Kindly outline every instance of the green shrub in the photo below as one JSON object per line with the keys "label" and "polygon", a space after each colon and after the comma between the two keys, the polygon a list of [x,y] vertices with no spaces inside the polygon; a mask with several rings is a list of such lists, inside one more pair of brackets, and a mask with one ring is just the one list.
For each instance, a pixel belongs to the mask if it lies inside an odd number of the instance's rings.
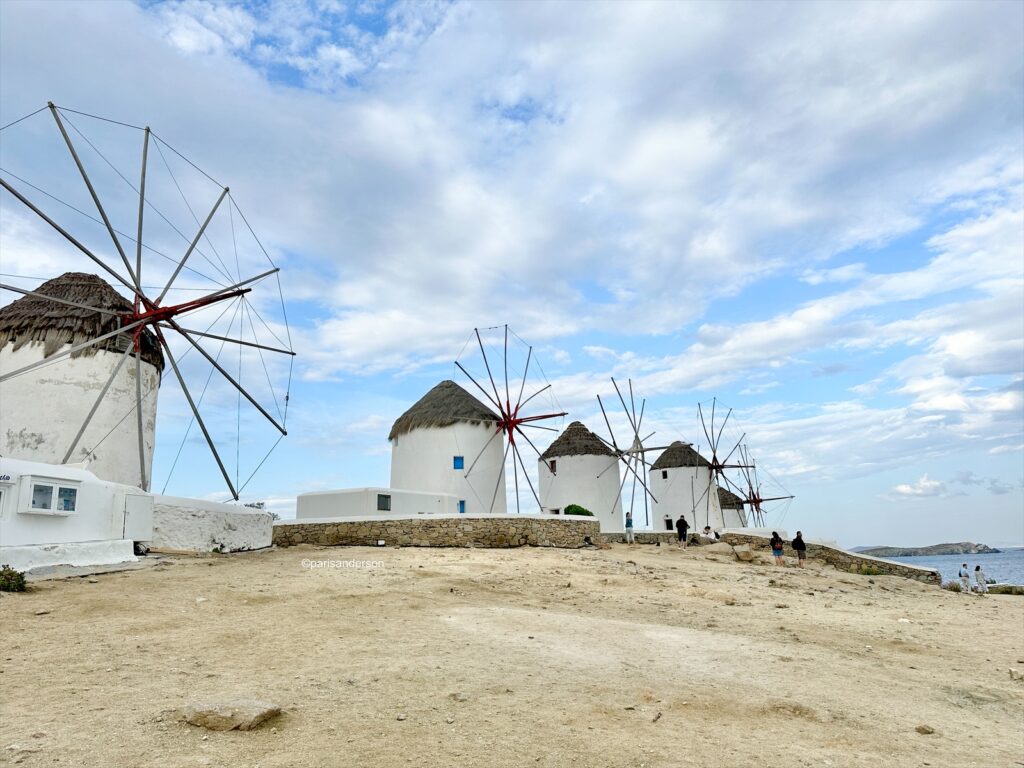
{"label": "green shrub", "polygon": [[587,509],[577,504],[569,504],[564,509],[564,514],[569,515],[576,515],[589,516],[593,517],[593,513]]}
{"label": "green shrub", "polygon": [[957,581],[948,581],[940,585],[942,589],[957,593],[961,592],[961,584]]}
{"label": "green shrub", "polygon": [[0,569],[0,591],[11,592],[21,592],[26,590],[26,583],[24,573],[16,570],[7,565],[3,565]]}
{"label": "green shrub", "polygon": [[859,568],[859,573],[863,575],[874,576],[886,575],[886,572],[878,568],[873,566],[864,565]]}

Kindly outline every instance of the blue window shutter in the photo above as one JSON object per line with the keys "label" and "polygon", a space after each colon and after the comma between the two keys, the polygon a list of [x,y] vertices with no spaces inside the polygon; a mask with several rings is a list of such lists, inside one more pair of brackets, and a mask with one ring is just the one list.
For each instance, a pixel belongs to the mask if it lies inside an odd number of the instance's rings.
{"label": "blue window shutter", "polygon": [[464,456],[453,456],[453,469],[458,470],[462,470],[464,467]]}
{"label": "blue window shutter", "polygon": [[465,514],[465,510],[466,504],[465,500],[459,500],[458,504],[458,508],[459,514]]}

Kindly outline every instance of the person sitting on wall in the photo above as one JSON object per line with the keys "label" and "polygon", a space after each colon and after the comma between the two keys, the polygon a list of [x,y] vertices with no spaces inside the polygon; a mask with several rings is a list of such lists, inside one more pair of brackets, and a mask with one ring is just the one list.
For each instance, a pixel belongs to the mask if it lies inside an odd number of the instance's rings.
{"label": "person sitting on wall", "polygon": [[701,534],[704,538],[710,539],[716,542],[720,537],[718,533],[712,530],[710,526],[706,525],[703,530]]}

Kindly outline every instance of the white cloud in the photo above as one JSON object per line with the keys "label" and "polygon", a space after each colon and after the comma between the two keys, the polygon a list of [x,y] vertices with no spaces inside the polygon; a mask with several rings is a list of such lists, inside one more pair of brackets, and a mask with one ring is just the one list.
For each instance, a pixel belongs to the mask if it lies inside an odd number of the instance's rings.
{"label": "white cloud", "polygon": [[913,483],[909,483],[899,484],[892,488],[891,493],[896,496],[901,497],[915,498],[934,497],[946,494],[946,486],[943,482],[929,479],[926,473],[917,481]]}

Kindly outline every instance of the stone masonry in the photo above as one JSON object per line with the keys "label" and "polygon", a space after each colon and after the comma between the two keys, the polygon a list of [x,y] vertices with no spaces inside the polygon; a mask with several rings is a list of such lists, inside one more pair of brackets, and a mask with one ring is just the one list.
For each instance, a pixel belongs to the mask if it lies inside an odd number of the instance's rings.
{"label": "stone masonry", "polygon": [[380,540],[387,546],[466,547],[504,548],[526,546],[537,546],[575,549],[583,546],[585,536],[594,542],[600,541],[600,527],[596,520],[560,517],[480,516],[460,516],[447,517],[428,516],[400,519],[378,519],[303,521],[279,521],[274,524],[273,543],[282,547],[303,544],[338,546],[376,546]]}

